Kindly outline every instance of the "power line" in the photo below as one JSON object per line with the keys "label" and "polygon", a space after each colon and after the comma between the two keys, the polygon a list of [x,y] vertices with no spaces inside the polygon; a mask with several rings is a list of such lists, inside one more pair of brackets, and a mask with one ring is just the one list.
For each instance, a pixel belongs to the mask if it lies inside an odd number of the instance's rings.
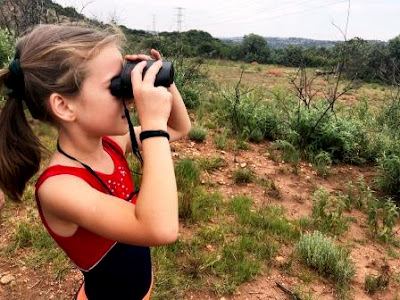
{"label": "power line", "polygon": [[174,9],[177,9],[177,31],[180,32],[181,32],[182,24],[182,20],[183,14],[182,12],[184,8],[182,7],[177,7]]}

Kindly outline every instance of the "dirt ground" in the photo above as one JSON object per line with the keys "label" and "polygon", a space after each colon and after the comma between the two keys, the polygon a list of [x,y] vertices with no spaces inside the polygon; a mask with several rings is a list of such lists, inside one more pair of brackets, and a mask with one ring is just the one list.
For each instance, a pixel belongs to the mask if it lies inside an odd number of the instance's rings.
{"label": "dirt ground", "polygon": [[[361,167],[342,165],[333,167],[327,177],[319,176],[309,163],[300,163],[296,173],[289,164],[272,160],[269,151],[269,143],[249,144],[251,149],[241,151],[237,156],[231,150],[217,150],[214,145],[211,133],[205,142],[198,143],[185,139],[172,145],[174,159],[178,160],[185,157],[195,158],[200,157],[222,157],[228,164],[202,177],[203,182],[211,181],[218,184],[213,188],[221,191],[226,202],[234,195],[246,194],[255,199],[256,204],[271,203],[284,206],[288,218],[296,218],[310,215],[312,207],[311,195],[315,188],[321,186],[330,191],[342,191],[349,181],[356,181],[362,174],[367,182],[372,180],[375,172],[373,166]],[[340,243],[352,245],[351,257],[356,266],[356,273],[351,284],[351,295],[353,299],[367,299],[393,300],[400,298],[400,268],[399,249],[393,249],[398,255],[388,255],[388,246],[373,242],[367,234],[366,216],[358,210],[353,209],[349,216],[353,217],[349,230],[338,239]],[[23,257],[25,249],[10,257],[0,257],[0,279],[6,275],[12,275],[14,279],[6,284],[0,284],[0,300],[71,299],[82,280],[81,274],[73,267],[61,281],[55,277],[50,264],[47,269],[35,269],[25,265],[18,257]],[[240,286],[237,293],[233,295],[220,296],[210,295],[193,291],[187,293],[186,299],[213,299],[220,300],[293,299],[280,288],[277,283],[292,290],[297,286],[303,287],[302,291],[311,291],[314,299],[334,299],[334,287],[330,281],[318,277],[306,286],[301,278],[291,276],[284,272],[282,265],[290,259],[293,245],[285,245],[275,259],[272,268],[253,280]],[[267,194],[264,188],[255,183],[239,185],[233,183],[232,171],[243,166],[252,170],[259,176],[273,180],[280,192],[279,199]],[[391,277],[388,289],[370,296],[364,290],[364,279],[366,274],[378,274],[382,266],[388,266]],[[12,229],[9,223],[1,217],[0,228],[0,247],[7,245],[12,237]],[[294,264],[293,268],[300,270],[305,267]],[[16,217],[22,212],[16,210],[11,213]],[[396,236],[400,238],[398,225]]]}

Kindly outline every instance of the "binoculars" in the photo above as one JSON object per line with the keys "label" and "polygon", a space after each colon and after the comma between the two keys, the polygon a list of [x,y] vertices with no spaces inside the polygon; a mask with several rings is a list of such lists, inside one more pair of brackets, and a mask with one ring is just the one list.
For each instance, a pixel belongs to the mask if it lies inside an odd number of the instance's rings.
{"label": "binoculars", "polygon": [[[110,90],[112,95],[116,97],[129,99],[134,97],[133,92],[131,80],[131,70],[141,61],[128,61],[124,65],[120,75],[112,79],[111,84]],[[174,79],[174,70],[172,62],[164,61],[162,66],[157,75],[153,86],[160,86],[169,87],[173,83]],[[152,60],[148,60],[146,66],[143,71],[143,77],[149,68],[149,67],[156,61]]]}

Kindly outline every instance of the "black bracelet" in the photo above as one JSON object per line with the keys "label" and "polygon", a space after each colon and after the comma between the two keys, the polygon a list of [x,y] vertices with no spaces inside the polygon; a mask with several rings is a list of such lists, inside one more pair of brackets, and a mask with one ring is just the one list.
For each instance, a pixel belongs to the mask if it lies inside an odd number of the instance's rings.
{"label": "black bracelet", "polygon": [[169,141],[170,137],[169,134],[167,131],[161,130],[145,130],[147,131],[142,131],[139,136],[141,142],[145,139],[152,137],[166,137]]}

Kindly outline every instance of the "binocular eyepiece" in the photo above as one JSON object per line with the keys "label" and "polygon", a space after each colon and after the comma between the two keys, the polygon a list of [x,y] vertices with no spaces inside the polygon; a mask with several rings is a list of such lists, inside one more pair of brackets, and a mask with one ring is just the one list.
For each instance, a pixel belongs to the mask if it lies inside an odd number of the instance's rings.
{"label": "binocular eyepiece", "polygon": [[[130,99],[134,97],[133,93],[131,79],[131,70],[141,61],[128,61],[124,65],[120,75],[112,79],[111,84],[111,94],[117,97]],[[162,66],[157,75],[153,86],[159,86],[170,87],[174,80],[174,70],[172,62],[164,61]],[[149,67],[156,61],[152,60],[148,60],[146,66],[143,71],[143,77],[149,68]]]}

